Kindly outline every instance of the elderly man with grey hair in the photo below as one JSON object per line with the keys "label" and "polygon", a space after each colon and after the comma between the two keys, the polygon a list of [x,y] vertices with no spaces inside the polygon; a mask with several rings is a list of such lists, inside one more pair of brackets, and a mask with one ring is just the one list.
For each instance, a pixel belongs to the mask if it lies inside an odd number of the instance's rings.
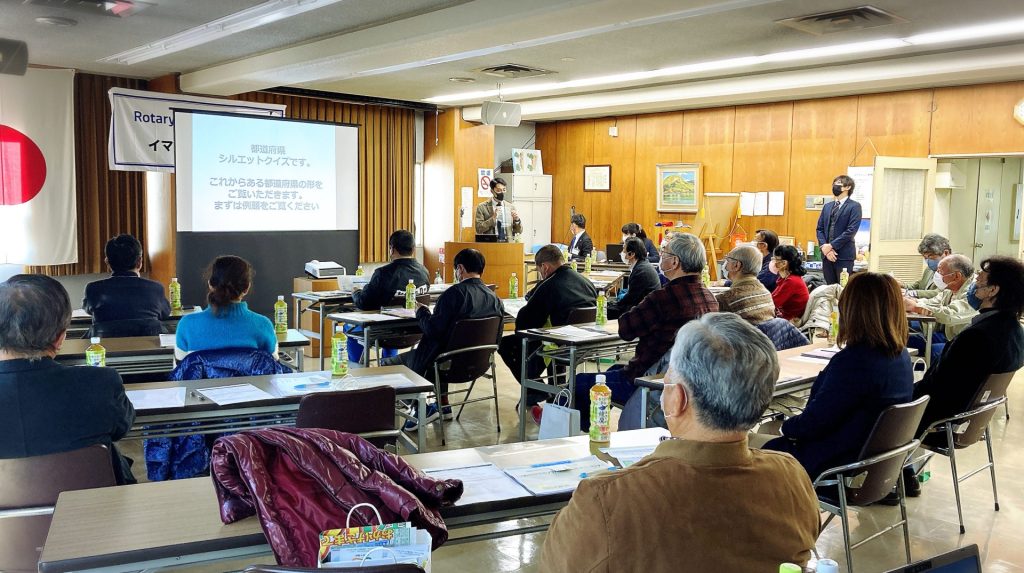
{"label": "elderly man with grey hair", "polygon": [[732,312],[755,325],[771,320],[775,317],[775,306],[770,294],[756,276],[761,270],[762,258],[760,253],[754,246],[744,245],[735,248],[724,257],[723,270],[732,284],[729,290],[715,296],[722,312]]}
{"label": "elderly man with grey hair", "polygon": [[948,239],[940,235],[932,233],[924,236],[918,246],[918,251],[923,258],[926,265],[919,280],[912,283],[907,283],[902,286],[907,290],[906,296],[913,298],[927,299],[934,296],[942,290],[934,282],[934,275],[941,260],[953,252]]}
{"label": "elderly man with grey hair", "polygon": [[[906,296],[903,301],[908,312],[935,317],[937,324],[932,337],[932,347],[931,358],[933,363],[938,359],[946,343],[968,327],[979,312],[970,306],[967,295],[974,272],[973,264],[969,258],[960,254],[953,254],[940,259],[933,280],[940,289],[938,293],[929,298],[915,298]],[[922,334],[912,334],[907,346],[923,353],[927,343]],[[911,323],[912,328],[920,331],[920,324]]]}
{"label": "elderly man with grey hair", "polygon": [[782,562],[806,564],[819,532],[818,502],[806,472],[794,458],[782,453],[749,449],[747,433],[759,420],[771,398],[780,367],[771,340],[734,314],[710,313],[681,327],[672,348],[662,401],[671,437],[663,440],[651,455],[626,469],[597,475],[581,482],[566,507],[554,518],[541,551],[541,572],[608,571],[775,571]]}
{"label": "elderly man with grey hair", "polygon": [[[661,288],[650,293],[636,306],[620,315],[618,322],[618,335],[625,341],[638,340],[634,356],[624,368],[607,372],[605,380],[612,392],[612,401],[626,404],[634,393],[635,387],[633,382],[636,377],[664,371],[664,363],[679,327],[704,314],[718,310],[718,304],[711,292],[701,283],[700,274],[706,263],[705,247],[697,236],[686,233],[674,234],[660,253],[659,267],[670,281]],[[593,375],[577,375],[576,380],[576,405],[581,413],[581,429],[589,428],[589,390],[594,385]],[[619,429],[639,427],[640,417],[639,399],[626,406],[620,418]]]}
{"label": "elderly man with grey hair", "polygon": [[115,476],[119,483],[134,483],[129,466],[113,446],[130,428],[135,418],[134,408],[126,396],[120,375],[113,368],[66,366],[53,360],[64,341],[71,316],[69,296],[63,286],[51,277],[40,275],[16,275],[0,285],[0,437],[0,459],[30,457],[76,450],[90,445],[101,444],[110,448]]}

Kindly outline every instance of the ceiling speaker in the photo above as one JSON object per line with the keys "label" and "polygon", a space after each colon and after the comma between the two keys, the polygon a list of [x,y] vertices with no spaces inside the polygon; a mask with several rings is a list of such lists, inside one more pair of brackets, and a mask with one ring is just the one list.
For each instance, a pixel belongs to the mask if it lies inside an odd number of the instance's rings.
{"label": "ceiling speaker", "polygon": [[521,120],[521,108],[520,104],[510,102],[496,101],[484,101],[481,106],[481,122],[486,125],[490,125],[512,127],[519,127]]}
{"label": "ceiling speaker", "polygon": [[26,42],[0,38],[0,74],[25,75],[28,63],[28,50]]}

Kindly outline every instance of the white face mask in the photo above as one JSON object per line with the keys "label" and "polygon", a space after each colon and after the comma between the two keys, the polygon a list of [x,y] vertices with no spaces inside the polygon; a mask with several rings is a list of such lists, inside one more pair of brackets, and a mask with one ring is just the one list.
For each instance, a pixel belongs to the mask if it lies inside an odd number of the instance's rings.
{"label": "white face mask", "polygon": [[626,235],[622,235],[622,241],[623,243],[631,236]]}
{"label": "white face mask", "polygon": [[620,258],[623,263],[628,264],[630,264],[629,263],[626,251],[622,251],[621,253],[620,251]]}
{"label": "white face mask", "polygon": [[937,271],[933,276],[933,281],[937,287],[941,290],[946,289],[947,285],[944,280],[943,276]]}

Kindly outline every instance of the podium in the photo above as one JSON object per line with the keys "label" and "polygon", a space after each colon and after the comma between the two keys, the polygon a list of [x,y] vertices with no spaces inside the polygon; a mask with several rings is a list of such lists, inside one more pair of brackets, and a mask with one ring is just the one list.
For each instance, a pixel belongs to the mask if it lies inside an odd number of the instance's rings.
{"label": "podium", "polygon": [[523,245],[519,243],[473,242],[446,242],[444,246],[446,275],[451,275],[455,255],[463,249],[472,248],[481,252],[485,259],[485,267],[482,277],[484,283],[497,285],[496,293],[498,297],[504,299],[509,297],[509,280],[512,274],[517,273],[519,280],[519,293],[522,297],[526,291],[525,286]]}

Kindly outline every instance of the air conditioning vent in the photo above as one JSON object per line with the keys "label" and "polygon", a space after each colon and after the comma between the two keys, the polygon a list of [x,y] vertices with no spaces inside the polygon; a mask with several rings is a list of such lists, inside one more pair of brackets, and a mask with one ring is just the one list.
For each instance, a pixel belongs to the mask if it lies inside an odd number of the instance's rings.
{"label": "air conditioning vent", "polygon": [[906,22],[906,20],[893,14],[872,6],[861,6],[859,7],[827,12],[775,21],[776,23],[818,36],[836,33],[874,28],[892,24]]}
{"label": "air conditioning vent", "polygon": [[475,69],[472,71],[486,74],[495,77],[511,79],[535,77],[556,73],[548,70],[510,63],[500,65]]}

